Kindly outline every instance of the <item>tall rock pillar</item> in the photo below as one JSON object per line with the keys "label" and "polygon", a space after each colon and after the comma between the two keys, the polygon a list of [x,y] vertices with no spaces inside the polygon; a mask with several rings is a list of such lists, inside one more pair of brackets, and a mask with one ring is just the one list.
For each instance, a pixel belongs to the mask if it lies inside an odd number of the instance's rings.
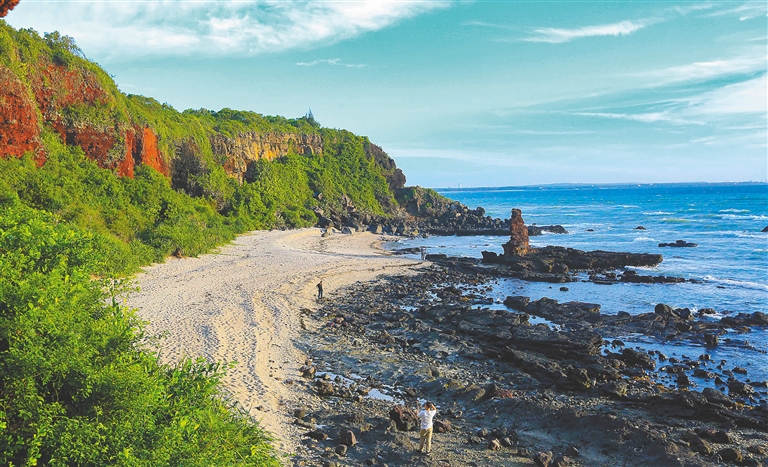
{"label": "tall rock pillar", "polygon": [[510,226],[510,239],[507,243],[503,244],[504,254],[506,256],[518,256],[526,254],[529,249],[529,240],[527,227],[525,226],[520,209],[511,209]]}

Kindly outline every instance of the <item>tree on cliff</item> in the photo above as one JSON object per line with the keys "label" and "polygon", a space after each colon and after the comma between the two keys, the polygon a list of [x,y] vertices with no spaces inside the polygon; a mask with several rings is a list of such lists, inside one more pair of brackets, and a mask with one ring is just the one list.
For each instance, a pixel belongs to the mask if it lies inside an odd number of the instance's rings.
{"label": "tree on cliff", "polygon": [[0,0],[0,17],[5,17],[11,9],[12,10],[19,2],[19,0]]}

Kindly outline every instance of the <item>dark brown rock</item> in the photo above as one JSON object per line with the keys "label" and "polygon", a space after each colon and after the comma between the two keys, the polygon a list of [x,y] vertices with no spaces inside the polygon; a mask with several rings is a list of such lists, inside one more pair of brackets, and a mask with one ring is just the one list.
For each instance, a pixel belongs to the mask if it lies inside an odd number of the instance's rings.
{"label": "dark brown rock", "polygon": [[356,435],[350,430],[343,430],[339,432],[339,442],[343,445],[349,446],[353,446],[357,444]]}
{"label": "dark brown rock", "polygon": [[411,409],[402,405],[396,405],[390,410],[389,417],[395,422],[396,426],[399,431],[412,431],[418,429],[419,423],[416,413]]}
{"label": "dark brown rock", "polygon": [[524,255],[528,252],[529,246],[529,240],[528,231],[524,223],[520,209],[512,209],[510,219],[510,240],[503,245],[504,253],[505,256],[519,256]]}
{"label": "dark brown rock", "polygon": [[314,430],[304,434],[307,436],[318,441],[324,441],[324,440],[328,439],[328,435],[325,433],[319,430]]}
{"label": "dark brown rock", "polygon": [[435,433],[447,433],[453,430],[452,423],[448,420],[434,420],[433,425]]}
{"label": "dark brown rock", "polygon": [[718,451],[717,455],[723,462],[734,463],[740,463],[743,461],[743,457],[741,453],[738,449],[729,447]]}

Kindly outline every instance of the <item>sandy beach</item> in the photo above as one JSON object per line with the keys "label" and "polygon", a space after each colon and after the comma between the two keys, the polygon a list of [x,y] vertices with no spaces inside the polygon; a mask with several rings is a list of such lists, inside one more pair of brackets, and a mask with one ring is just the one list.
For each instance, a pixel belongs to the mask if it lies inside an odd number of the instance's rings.
{"label": "sandy beach", "polygon": [[148,331],[150,335],[163,335],[158,348],[162,362],[172,364],[189,357],[221,362],[237,362],[224,379],[226,392],[274,435],[277,447],[287,453],[295,452],[297,437],[288,407],[303,395],[291,382],[299,377],[298,369],[307,358],[295,345],[302,327],[301,308],[317,309],[316,284],[322,278],[326,297],[333,297],[335,291],[358,281],[370,280],[382,274],[406,274],[420,268],[420,262],[389,256],[379,246],[383,237],[368,233],[322,237],[318,228],[291,231],[262,231],[244,235],[213,253],[194,258],[170,258],[164,263],[148,267],[135,278],[139,291],[129,294],[127,305],[137,309],[140,317],[149,322]]}

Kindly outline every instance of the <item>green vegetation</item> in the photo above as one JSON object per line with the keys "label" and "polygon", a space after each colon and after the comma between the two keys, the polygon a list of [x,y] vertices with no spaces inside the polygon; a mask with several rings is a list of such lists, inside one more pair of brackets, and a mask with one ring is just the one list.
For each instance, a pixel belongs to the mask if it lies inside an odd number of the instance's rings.
{"label": "green vegetation", "polygon": [[[322,128],[311,114],[292,120],[227,109],[216,112],[203,109],[180,112],[153,99],[121,93],[109,75],[83,55],[72,39],[54,32],[41,37],[33,30],[15,30],[0,20],[0,67],[5,67],[26,86],[30,103],[46,94],[50,106],[37,110],[44,165],[31,152],[19,158],[0,153],[0,392],[0,449],[3,466],[102,466],[279,466],[268,436],[240,410],[222,398],[219,383],[225,367],[196,360],[165,367],[144,344],[143,324],[117,300],[126,287],[113,278],[126,277],[142,266],[175,255],[193,256],[210,250],[251,229],[290,228],[314,225],[316,208],[340,208],[350,199],[360,211],[385,216],[396,203],[387,178],[397,167],[379,148],[373,157],[368,139],[342,130]],[[60,129],[90,128],[114,142],[100,163],[108,165],[122,160],[128,149],[127,130],[149,128],[157,137],[157,147],[170,171],[169,178],[145,165],[136,165],[133,178],[120,177],[91,160],[81,147],[63,143]],[[225,174],[226,156],[212,152],[212,137],[232,138],[255,133],[312,138],[323,143],[317,154],[296,154],[295,149],[274,161],[251,161],[244,184]]]}
{"label": "green vegetation", "polygon": [[221,366],[202,362],[185,362],[174,368],[159,365],[156,355],[143,349],[140,320],[115,301],[104,300],[120,290],[120,283],[91,280],[91,272],[111,259],[95,234],[62,222],[47,212],[29,207],[5,193],[0,210],[0,351],[0,431],[0,449],[4,465],[93,466],[208,466],[212,465],[279,466],[266,434],[218,395]]}

